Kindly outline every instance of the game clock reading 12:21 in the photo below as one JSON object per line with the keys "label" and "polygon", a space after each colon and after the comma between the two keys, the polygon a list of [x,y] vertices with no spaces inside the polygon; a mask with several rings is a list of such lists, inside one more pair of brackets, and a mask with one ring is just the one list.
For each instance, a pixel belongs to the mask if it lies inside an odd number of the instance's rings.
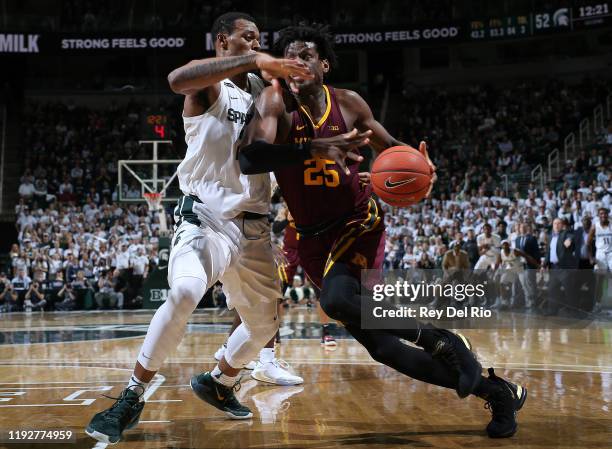
{"label": "game clock reading 12:21", "polygon": [[161,140],[168,139],[169,135],[168,131],[168,118],[166,114],[160,113],[158,114],[147,114],[143,116],[141,130],[142,138],[147,139],[152,139]]}

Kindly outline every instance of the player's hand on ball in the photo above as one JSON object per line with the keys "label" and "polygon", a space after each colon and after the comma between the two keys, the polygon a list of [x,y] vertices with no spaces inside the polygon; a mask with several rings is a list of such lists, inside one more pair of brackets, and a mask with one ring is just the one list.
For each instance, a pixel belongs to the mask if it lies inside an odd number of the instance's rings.
{"label": "player's hand on ball", "polygon": [[355,128],[350,132],[327,138],[320,138],[311,140],[311,153],[313,157],[332,160],[349,176],[350,172],[346,164],[346,158],[360,163],[364,158],[354,151],[360,147],[368,144],[372,131],[368,130],[362,133],[358,132]]}
{"label": "player's hand on ball", "polygon": [[430,158],[428,154],[427,145],[425,141],[421,141],[419,145],[419,151],[426,159],[430,166],[432,171],[432,175],[430,184],[430,188],[424,198],[428,198],[430,195],[434,185],[437,180],[437,176],[436,172],[437,168],[433,163]]}
{"label": "player's hand on ball", "polygon": [[282,59],[276,58],[264,53],[257,53],[255,61],[258,69],[261,70],[262,75],[266,80],[271,82],[275,78],[286,78],[290,76],[297,77],[301,77],[307,79],[311,79],[314,77],[306,65],[293,59]]}

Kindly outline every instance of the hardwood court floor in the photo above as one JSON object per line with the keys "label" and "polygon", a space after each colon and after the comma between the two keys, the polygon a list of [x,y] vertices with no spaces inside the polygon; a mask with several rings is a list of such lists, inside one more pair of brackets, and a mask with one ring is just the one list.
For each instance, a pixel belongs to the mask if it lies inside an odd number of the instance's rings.
{"label": "hardwood court floor", "polygon": [[[444,448],[599,448],[612,446],[612,335],[610,323],[594,323],[583,329],[549,330],[488,330],[466,331],[477,349],[484,366],[495,365],[497,373],[525,385],[529,391],[528,401],[519,415],[519,431],[513,439],[489,440],[483,432],[490,416],[480,400],[472,397],[462,401],[451,391],[417,382],[374,362],[353,339],[340,339],[337,351],[322,350],[317,337],[316,313],[305,310],[291,311],[293,338],[284,339],[280,353],[306,381],[299,387],[264,386],[245,376],[238,396],[254,410],[254,418],[246,422],[230,421],[195,397],[187,386],[191,374],[214,367],[212,354],[223,341],[231,316],[197,311],[185,339],[152,384],[140,426],[126,433],[118,448],[351,448],[376,449],[421,447]],[[83,448],[104,449],[82,431],[92,415],[113,403],[100,395],[118,396],[130,373],[152,312],[96,313],[0,315],[0,431],[23,429],[70,429],[77,434],[76,444],[12,445],[0,443],[0,447]]]}

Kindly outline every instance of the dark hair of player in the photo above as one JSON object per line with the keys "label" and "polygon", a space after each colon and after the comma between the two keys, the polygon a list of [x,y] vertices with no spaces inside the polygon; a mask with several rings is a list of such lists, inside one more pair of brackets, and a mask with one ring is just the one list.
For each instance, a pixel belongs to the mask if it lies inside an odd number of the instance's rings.
{"label": "dark hair of player", "polygon": [[283,56],[286,49],[291,43],[296,41],[313,42],[316,46],[320,59],[325,59],[329,63],[330,69],[337,67],[337,57],[333,47],[333,36],[330,32],[328,26],[319,24],[315,24],[309,25],[301,24],[297,26],[290,26],[281,30],[277,39],[274,44],[274,53],[279,56]]}
{"label": "dark hair of player", "polygon": [[211,29],[211,33],[214,40],[219,33],[230,34],[234,31],[235,27],[235,22],[241,19],[255,23],[255,19],[250,15],[246,13],[240,12],[229,12],[219,16],[214,22]]}

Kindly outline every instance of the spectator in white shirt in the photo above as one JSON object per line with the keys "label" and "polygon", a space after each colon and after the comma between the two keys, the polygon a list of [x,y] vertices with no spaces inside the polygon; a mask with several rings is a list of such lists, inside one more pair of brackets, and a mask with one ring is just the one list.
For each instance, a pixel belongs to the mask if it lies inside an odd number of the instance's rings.
{"label": "spectator in white shirt", "polygon": [[31,178],[30,177],[26,177],[20,185],[18,191],[19,195],[26,200],[27,200],[31,199],[34,194],[36,190]]}
{"label": "spectator in white shirt", "polygon": [[128,244],[126,242],[122,242],[120,246],[120,250],[115,255],[115,268],[119,270],[128,270],[130,263],[130,256],[128,248]]}
{"label": "spectator in white shirt", "polygon": [[21,268],[22,269],[18,269],[18,274],[11,281],[12,286],[16,290],[27,290],[32,282],[31,278],[28,276],[25,269]]}

